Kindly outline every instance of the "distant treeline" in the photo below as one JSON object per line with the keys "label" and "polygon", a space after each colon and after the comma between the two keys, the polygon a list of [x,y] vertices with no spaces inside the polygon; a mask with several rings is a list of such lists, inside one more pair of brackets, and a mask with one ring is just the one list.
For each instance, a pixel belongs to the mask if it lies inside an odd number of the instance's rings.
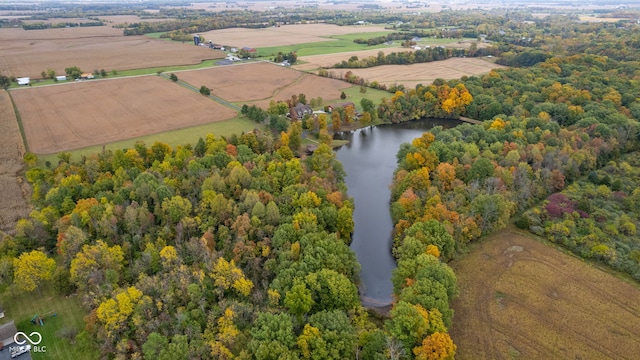
{"label": "distant treeline", "polygon": [[91,22],[80,23],[76,22],[65,22],[52,24],[48,23],[43,23],[23,24],[23,30],[40,30],[54,28],[78,27],[80,27],[104,26],[104,23],[100,21],[93,21]]}
{"label": "distant treeline", "polygon": [[430,62],[448,59],[454,57],[469,57],[493,55],[498,54],[497,49],[492,47],[474,50],[447,48],[440,46],[423,49],[413,51],[397,52],[393,52],[385,55],[381,50],[377,56],[370,56],[366,58],[360,59],[356,56],[352,56],[349,60],[344,60],[340,63],[336,63],[333,68],[365,68],[383,65],[389,65],[393,64],[398,65]]}
{"label": "distant treeline", "polygon": [[444,29],[441,31],[431,31],[427,32],[423,31],[403,32],[396,32],[381,36],[366,39],[364,38],[358,38],[354,40],[354,43],[362,44],[366,44],[370,46],[378,45],[387,42],[401,40],[410,40],[416,37],[421,38],[419,37],[454,38],[478,38],[478,32],[471,30],[464,30],[466,31]]}

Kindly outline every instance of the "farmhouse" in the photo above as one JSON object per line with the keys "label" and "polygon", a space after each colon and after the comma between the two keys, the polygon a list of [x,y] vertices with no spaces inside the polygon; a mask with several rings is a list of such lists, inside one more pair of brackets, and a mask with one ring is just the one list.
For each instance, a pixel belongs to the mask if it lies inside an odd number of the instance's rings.
{"label": "farmhouse", "polygon": [[248,47],[244,47],[241,49],[249,53],[253,53],[257,52],[257,50],[253,48]]}
{"label": "farmhouse", "polygon": [[68,78],[64,75],[60,76],[56,76],[56,80],[59,81],[66,81],[67,79]]}
{"label": "farmhouse", "polygon": [[94,79],[94,75],[90,73],[84,73],[82,74],[81,74],[79,78],[82,79]]}
{"label": "farmhouse", "polygon": [[313,109],[308,105],[300,103],[297,104],[297,105],[292,108],[291,107],[290,113],[291,119],[302,119],[305,115],[309,115],[313,114]]}
{"label": "farmhouse", "polygon": [[16,78],[18,85],[30,85],[30,77],[21,77],[21,78]]}

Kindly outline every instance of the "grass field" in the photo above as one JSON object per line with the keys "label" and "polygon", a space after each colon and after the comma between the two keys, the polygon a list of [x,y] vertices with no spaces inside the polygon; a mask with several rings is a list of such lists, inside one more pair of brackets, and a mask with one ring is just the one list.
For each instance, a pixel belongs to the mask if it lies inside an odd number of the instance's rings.
{"label": "grass field", "polygon": [[294,52],[299,56],[307,56],[342,52],[386,48],[390,46],[383,44],[373,46],[369,46],[365,44],[358,44],[353,42],[354,39],[361,38],[366,39],[386,35],[389,31],[384,32],[363,33],[329,36],[327,38],[332,40],[321,42],[314,42],[272,47],[263,47],[257,49],[260,56],[273,56],[280,52],[285,53]]}
{"label": "grass field", "polygon": [[577,258],[531,237],[513,227],[498,232],[472,247],[470,253],[452,263],[460,289],[460,296],[452,302],[455,315],[450,333],[458,348],[456,359],[638,359],[640,348],[640,288],[637,283],[627,282]]}
{"label": "grass field", "polygon": [[366,92],[361,94],[360,90],[360,86],[355,85],[347,89],[343,90],[348,97],[344,100],[340,100],[336,99],[335,101],[348,101],[353,102],[356,106],[357,111],[363,111],[360,103],[363,98],[367,98],[373,101],[376,106],[379,104],[382,98],[389,98],[394,94],[388,93],[390,92],[370,88],[366,88]]}
{"label": "grass field", "polygon": [[[6,289],[0,293],[0,297],[5,313],[5,323],[13,319],[18,330],[29,334],[34,331],[40,332],[43,341],[38,346],[46,346],[46,353],[31,353],[33,359],[60,360],[91,359],[98,358],[97,349],[92,349],[80,348],[77,343],[73,345],[68,339],[61,337],[59,333],[60,329],[75,328],[79,334],[84,328],[84,312],[77,297],[73,296],[66,297],[56,294],[50,283],[44,283],[40,292],[23,293]],[[57,315],[44,318],[44,326],[34,325],[30,321],[35,314],[43,315],[51,311]]]}

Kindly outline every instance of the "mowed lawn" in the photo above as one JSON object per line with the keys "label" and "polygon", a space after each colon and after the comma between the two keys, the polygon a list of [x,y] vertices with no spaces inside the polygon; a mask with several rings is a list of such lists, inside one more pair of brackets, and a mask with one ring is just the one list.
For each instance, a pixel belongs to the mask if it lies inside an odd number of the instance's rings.
{"label": "mowed lawn", "polygon": [[495,233],[479,243],[471,246],[470,253],[452,263],[460,289],[460,296],[453,301],[454,317],[450,333],[458,348],[456,359],[637,359],[640,354],[640,287],[638,283],[625,281],[582,260],[535,239],[529,234],[514,228],[508,228]]}
{"label": "mowed lawn", "polygon": [[[50,283],[44,283],[39,294],[38,290],[28,293],[4,288],[0,295],[0,300],[5,312],[5,318],[1,319],[5,323],[14,320],[18,330],[28,334],[37,331],[42,335],[42,341],[38,346],[46,346],[46,352],[42,353],[32,352],[32,359],[61,360],[94,359],[98,357],[97,349],[88,349],[77,342],[72,343],[66,338],[60,336],[61,329],[74,328],[78,334],[84,329],[84,319],[85,313],[81,307],[79,299],[75,296],[62,296],[57,294]],[[34,315],[42,315],[49,313],[44,320],[44,326],[35,325],[30,322]]]}

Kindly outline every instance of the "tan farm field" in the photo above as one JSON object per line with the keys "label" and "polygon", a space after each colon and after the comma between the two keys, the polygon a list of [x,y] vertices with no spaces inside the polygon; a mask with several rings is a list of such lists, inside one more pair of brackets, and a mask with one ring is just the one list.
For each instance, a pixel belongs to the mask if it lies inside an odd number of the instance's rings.
{"label": "tan farm field", "polygon": [[315,75],[308,74],[266,62],[260,62],[180,72],[176,75],[181,79],[197,87],[204,85],[210,88],[213,94],[230,102],[254,104],[266,108],[271,100],[285,100],[295,94],[304,93],[308,99],[318,97],[325,99],[338,99],[342,90],[352,85],[338,80],[319,77]]}
{"label": "tan farm field", "polygon": [[259,29],[233,28],[209,31],[202,34],[206,40],[211,40],[216,43],[240,47],[254,47],[252,48],[280,46],[315,42],[332,41],[325,36],[386,31],[383,26],[341,26],[326,24],[298,24],[294,25],[285,25],[274,28],[274,27]]}
{"label": "tan farm field", "polygon": [[125,70],[176,65],[199,64],[202,60],[222,58],[226,55],[222,52],[195,46],[189,43],[170,42],[143,36],[123,36],[121,30],[104,26],[100,27],[83,27],[25,31],[21,29],[0,29],[0,48],[2,52],[0,59],[0,70],[4,74],[18,77],[25,76],[40,78],[40,73],[49,69],[55,70],[57,74],[64,74],[64,68],[76,66],[86,72],[103,69],[107,71],[116,70]]}
{"label": "tan farm field", "polygon": [[383,52],[385,55],[394,52],[402,52],[411,51],[411,49],[400,47],[390,47],[390,48],[353,51],[318,55],[304,56],[297,58],[301,61],[305,62],[304,64],[294,65],[293,68],[300,70],[311,70],[323,67],[330,67],[344,60],[347,60],[353,56],[356,56],[361,59],[367,58],[371,56],[377,56],[378,52]]}
{"label": "tan farm field", "polygon": [[352,71],[356,75],[370,82],[377,81],[382,84],[390,85],[397,84],[402,84],[408,88],[413,88],[418,84],[422,84],[427,85],[432,83],[434,79],[441,78],[447,80],[458,79],[464,76],[480,75],[488,72],[493,69],[506,67],[478,58],[451,58],[446,60],[407,65],[386,65],[363,69],[335,69],[329,70],[335,73],[341,72]]}
{"label": "tan farm field", "polygon": [[576,258],[535,240],[512,227],[495,233],[474,248],[470,254],[452,264],[458,278],[460,296],[452,302],[455,314],[450,333],[458,347],[456,359],[638,359],[640,349],[640,287],[621,280]]}
{"label": "tan farm field", "polygon": [[2,134],[0,144],[0,234],[2,231],[13,234],[15,225],[18,219],[27,217],[30,210],[28,203],[29,196],[28,187],[23,177],[23,166],[22,157],[25,151],[17,120],[15,114],[8,92],[4,91],[0,91],[0,127]]}
{"label": "tan farm field", "polygon": [[37,154],[49,154],[77,149],[93,145],[105,144],[115,141],[229,119],[237,115],[236,111],[219,104],[203,96],[157,76],[138,77],[108,80],[98,80],[76,83],[15,90],[11,92],[21,117],[27,141],[31,151]]}

